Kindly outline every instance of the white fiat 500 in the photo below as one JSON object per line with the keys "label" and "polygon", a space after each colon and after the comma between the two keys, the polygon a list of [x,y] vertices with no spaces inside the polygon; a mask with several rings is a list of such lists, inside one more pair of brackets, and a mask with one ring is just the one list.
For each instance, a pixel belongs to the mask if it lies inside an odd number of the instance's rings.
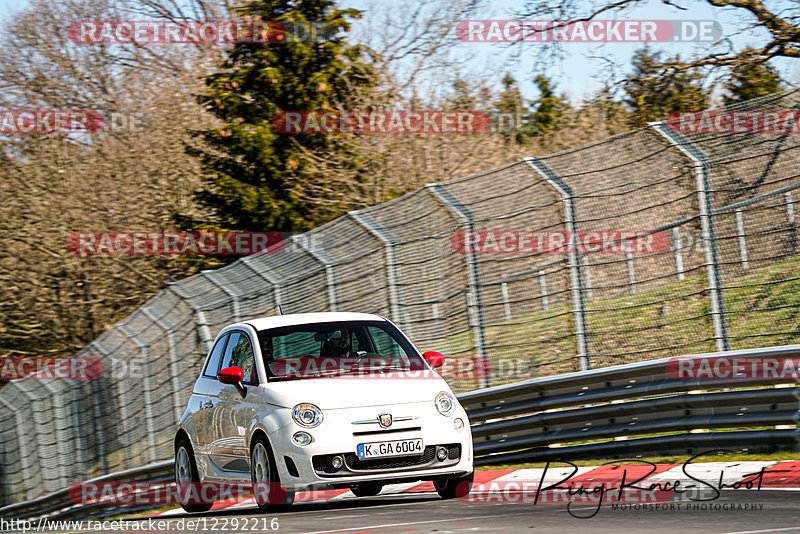
{"label": "white fiat 500", "polygon": [[[376,496],[386,484],[431,480],[441,497],[451,498],[468,494],[473,478],[472,439],[467,415],[444,380],[433,369],[443,366],[444,356],[434,351],[422,355],[393,323],[376,315],[353,313],[318,313],[275,316],[234,324],[223,329],[216,338],[195,384],[175,437],[175,474],[177,483],[245,483],[269,491],[254,491],[258,507],[266,510],[271,503],[291,504],[296,491],[348,488],[357,496]],[[182,507],[191,513],[210,509],[211,502],[185,502]]]}

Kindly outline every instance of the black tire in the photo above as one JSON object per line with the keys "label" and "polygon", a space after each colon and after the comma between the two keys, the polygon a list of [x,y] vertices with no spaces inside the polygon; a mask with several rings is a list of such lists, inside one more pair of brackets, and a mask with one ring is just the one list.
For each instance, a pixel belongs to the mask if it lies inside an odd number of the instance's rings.
{"label": "black tire", "polygon": [[472,488],[474,477],[474,472],[465,476],[434,480],[434,486],[438,494],[444,499],[462,498],[468,496]]}
{"label": "black tire", "polygon": [[378,495],[383,488],[383,484],[375,482],[365,482],[363,483],[355,484],[350,487],[351,492],[357,497],[370,497]]}
{"label": "black tire", "polygon": [[[200,481],[196,463],[191,446],[187,438],[183,438],[178,444],[175,455],[175,462],[174,466],[175,474],[175,480],[177,484],[189,482],[197,485]],[[198,513],[210,511],[214,503],[193,503],[191,504],[182,502],[181,506],[187,513]],[[202,492],[197,491],[191,492],[181,492],[185,495],[200,495]],[[186,464],[188,461],[188,473]]]}
{"label": "black tire", "polygon": [[[260,512],[272,512],[283,509],[288,509],[294,503],[294,492],[285,490],[281,484],[277,468],[271,448],[266,438],[262,435],[258,435],[252,442],[250,454],[251,478],[255,500]],[[262,455],[266,456],[265,460]]]}

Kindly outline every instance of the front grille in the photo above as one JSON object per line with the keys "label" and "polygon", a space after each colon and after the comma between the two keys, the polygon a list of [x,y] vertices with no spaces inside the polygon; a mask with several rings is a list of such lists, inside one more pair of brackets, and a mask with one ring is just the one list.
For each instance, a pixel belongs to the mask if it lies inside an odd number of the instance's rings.
{"label": "front grille", "polygon": [[[422,455],[366,459],[359,459],[355,453],[350,452],[337,454],[317,455],[312,457],[312,465],[317,474],[324,477],[334,477],[353,476],[360,473],[381,471],[386,472],[393,472],[423,468],[440,468],[453,466],[458,463],[461,457],[461,444],[446,444],[426,446]],[[447,460],[439,461],[435,455],[436,449],[441,446],[447,448],[448,452]],[[332,468],[329,461],[335,456],[341,456],[345,464],[338,470]]]}
{"label": "front grille", "polygon": [[461,453],[461,446],[462,445],[458,444],[448,446],[448,459],[454,460],[460,459]]}

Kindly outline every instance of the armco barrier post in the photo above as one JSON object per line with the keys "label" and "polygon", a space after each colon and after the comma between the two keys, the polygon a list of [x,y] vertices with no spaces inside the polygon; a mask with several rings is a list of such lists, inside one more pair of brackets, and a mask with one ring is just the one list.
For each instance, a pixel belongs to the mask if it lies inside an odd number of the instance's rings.
{"label": "armco barrier post", "polygon": [[713,206],[711,195],[708,172],[708,160],[701,150],[696,147],[682,135],[673,131],[663,122],[650,124],[652,128],[667,140],[691,161],[694,170],[704,249],[706,271],[708,282],[712,321],[716,350],[721,352],[730,350],[727,328],[727,323],[720,275],[716,233],[713,216]]}
{"label": "armco barrier post", "polygon": [[[568,247],[567,253],[570,276],[570,284],[576,340],[577,354],[581,370],[588,370],[591,366],[590,361],[588,332],[585,313],[584,295],[585,287],[580,254],[574,247]],[[526,163],[547,183],[556,190],[562,199],[564,223],[566,231],[572,235],[576,235],[577,229],[573,190],[570,186],[543,163],[535,158],[525,158]]]}
{"label": "armco barrier post", "polygon": [[[468,284],[467,299],[468,316],[473,335],[477,356],[485,361],[487,357],[485,337],[485,327],[483,317],[483,304],[481,296],[481,288],[478,268],[474,252],[466,251],[464,255],[466,264]],[[427,184],[426,187],[439,202],[459,219],[464,230],[470,232],[474,230],[473,216],[469,209],[458,201],[455,197],[440,184]],[[489,377],[482,372],[478,382],[480,388],[489,387]]]}

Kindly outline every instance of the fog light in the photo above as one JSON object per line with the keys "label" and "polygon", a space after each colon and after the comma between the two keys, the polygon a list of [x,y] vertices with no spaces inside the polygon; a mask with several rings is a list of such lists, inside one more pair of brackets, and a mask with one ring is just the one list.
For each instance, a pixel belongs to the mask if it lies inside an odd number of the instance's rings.
{"label": "fog light", "polygon": [[300,446],[304,446],[310,444],[313,440],[312,436],[308,433],[303,431],[295,433],[292,437],[293,442]]}
{"label": "fog light", "polygon": [[447,459],[448,453],[447,449],[443,447],[439,447],[436,454],[437,458],[439,461],[443,461]]}
{"label": "fog light", "polygon": [[341,456],[336,456],[331,459],[331,465],[334,469],[338,470],[339,469],[343,466],[343,460]]}
{"label": "fog light", "polygon": [[457,431],[461,430],[464,426],[464,423],[462,419],[458,418],[457,417],[454,421],[454,427]]}

